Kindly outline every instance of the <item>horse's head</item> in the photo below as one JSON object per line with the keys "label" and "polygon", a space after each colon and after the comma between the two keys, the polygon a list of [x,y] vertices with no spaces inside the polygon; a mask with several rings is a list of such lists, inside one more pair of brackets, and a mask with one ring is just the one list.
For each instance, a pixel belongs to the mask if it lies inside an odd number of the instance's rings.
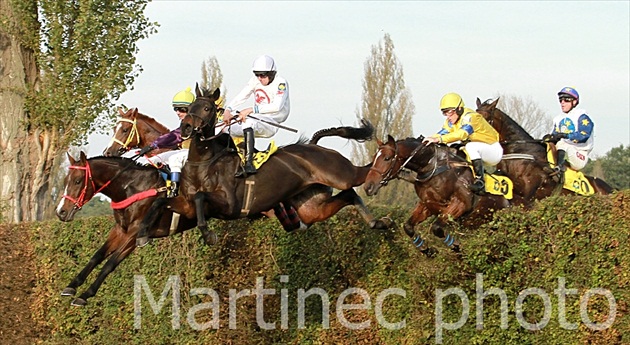
{"label": "horse's head", "polygon": [[394,178],[402,163],[398,157],[398,147],[394,138],[389,134],[386,144],[377,139],[378,149],[373,160],[372,166],[367,176],[363,186],[364,190],[368,196],[376,195],[381,186],[386,185],[390,180]]}
{"label": "horse's head", "polygon": [[104,149],[103,154],[105,156],[120,156],[134,147],[138,147],[140,139],[136,119],[138,112],[137,108],[130,109],[125,112],[119,107],[119,114],[120,116],[114,128],[114,134],[111,139],[109,145]]}
{"label": "horse's head", "polygon": [[499,97],[495,100],[489,99],[482,103],[478,97],[476,100],[477,107],[476,111],[483,116],[486,121],[492,126],[495,120],[499,121],[501,120],[495,112],[497,109],[497,105],[499,101]]}
{"label": "horse's head", "polygon": [[90,167],[85,153],[81,151],[80,158],[76,161],[69,153],[68,156],[70,163],[68,174],[65,179],[65,185],[61,199],[56,209],[56,213],[59,219],[66,222],[73,220],[75,213],[88,201],[93,197],[95,190],[92,179]]}
{"label": "horse's head", "polygon": [[196,99],[189,107],[188,113],[181,122],[180,126],[182,138],[189,138],[196,133],[201,133],[206,136],[210,136],[214,135],[214,127],[216,122],[217,112],[217,107],[216,102],[220,97],[220,89],[218,88],[212,93],[208,90],[200,89],[198,83],[196,86]]}
{"label": "horse's head", "polygon": [[489,99],[482,103],[477,97],[477,112],[483,116],[487,121],[498,133],[501,141],[522,140],[533,140],[533,138],[522,126],[500,109],[497,106],[499,98],[495,100]]}

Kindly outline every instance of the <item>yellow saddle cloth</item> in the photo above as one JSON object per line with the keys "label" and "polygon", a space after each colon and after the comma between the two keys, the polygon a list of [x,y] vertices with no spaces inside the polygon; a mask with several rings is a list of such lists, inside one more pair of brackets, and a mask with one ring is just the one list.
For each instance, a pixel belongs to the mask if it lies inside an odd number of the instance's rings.
{"label": "yellow saddle cloth", "polygon": [[486,192],[495,195],[500,195],[505,197],[506,199],[511,200],[513,197],[513,182],[506,176],[501,176],[503,175],[484,173],[485,190]]}
{"label": "yellow saddle cloth", "polygon": [[[594,189],[589,181],[582,172],[567,168],[564,174],[564,181],[563,188],[573,192],[579,195],[587,196],[594,194]],[[556,168],[556,159],[553,154],[553,150],[551,150],[548,143],[547,158],[549,163],[552,168]]]}
{"label": "yellow saddle cloth", "polygon": [[[271,156],[273,154],[277,151],[277,147],[274,140],[271,140],[268,148],[264,151],[259,151],[255,153],[253,159],[253,163],[256,169],[259,169]],[[238,149],[238,153],[240,157],[242,162],[245,163],[245,158],[243,150],[240,149],[240,144],[244,141],[244,137],[232,137],[235,144]]]}

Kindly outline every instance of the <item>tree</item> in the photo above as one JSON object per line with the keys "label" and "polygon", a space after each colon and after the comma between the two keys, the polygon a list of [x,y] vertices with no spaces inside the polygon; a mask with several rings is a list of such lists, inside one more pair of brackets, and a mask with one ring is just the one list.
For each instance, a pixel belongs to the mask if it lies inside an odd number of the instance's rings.
{"label": "tree", "polygon": [[615,147],[606,153],[606,155],[598,159],[590,160],[587,165],[583,170],[584,173],[590,175],[598,177],[604,180],[612,186],[619,189],[630,189],[630,174],[627,172],[630,171],[630,146],[624,148],[624,145],[620,145],[619,147]]}
{"label": "tree", "polygon": [[[201,73],[202,82],[201,83],[201,87],[210,90],[214,90],[218,88],[222,87],[223,81],[223,76],[217,58],[214,56],[209,57],[209,58],[202,62]],[[226,96],[223,94],[224,90],[220,90],[222,91],[222,96]]]}
{"label": "tree", "polygon": [[157,23],[149,22],[143,13],[148,0],[114,0],[110,1],[0,0],[0,53],[2,65],[0,83],[0,147],[0,202],[9,206],[10,213],[3,216],[10,222],[41,220],[47,208],[52,206],[50,176],[54,175],[65,150],[72,144],[82,144],[89,134],[111,126],[115,113],[113,102],[129,88],[142,69],[135,62],[136,42],[156,32]]}
{"label": "tree", "polygon": [[[394,52],[394,44],[389,34],[385,34],[383,39],[377,46],[372,46],[371,54],[364,65],[365,76],[363,82],[363,91],[361,107],[356,112],[357,120],[368,119],[376,129],[375,137],[384,141],[389,133],[397,139],[401,139],[412,136],[412,117],[415,112],[415,107],[411,99],[410,92],[406,89],[402,67]],[[393,203],[410,205],[415,204],[416,198],[411,183],[400,181],[392,181],[387,188],[380,191],[376,198],[379,202],[391,204]],[[352,143],[352,159],[355,164],[364,164],[372,160],[378,148],[376,141],[370,141],[363,143]]]}
{"label": "tree", "polygon": [[553,127],[552,119],[529,97],[524,98],[519,96],[506,94],[496,96],[500,99],[497,107],[502,110],[520,125],[526,131],[534,138],[542,138],[543,135],[550,132]]}

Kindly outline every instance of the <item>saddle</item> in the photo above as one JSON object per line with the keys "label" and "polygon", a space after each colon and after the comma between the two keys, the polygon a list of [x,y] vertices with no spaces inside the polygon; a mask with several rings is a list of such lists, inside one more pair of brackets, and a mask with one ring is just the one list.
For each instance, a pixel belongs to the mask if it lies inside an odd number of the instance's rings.
{"label": "saddle", "polygon": [[[587,178],[581,171],[577,171],[567,167],[564,172],[561,180],[563,180],[563,189],[565,189],[580,195],[586,196],[594,194],[595,190]],[[556,167],[556,163],[557,151],[555,145],[551,143],[547,143],[547,159],[549,164],[552,169]]]}
{"label": "saddle", "polygon": [[[253,159],[253,163],[256,169],[258,169],[279,149],[276,145],[274,140],[271,141],[267,149],[263,151],[256,150]],[[243,164],[245,163],[246,159],[244,153],[244,148],[245,144],[244,142],[244,138],[240,137],[231,137],[234,143],[237,148],[239,156]]]}

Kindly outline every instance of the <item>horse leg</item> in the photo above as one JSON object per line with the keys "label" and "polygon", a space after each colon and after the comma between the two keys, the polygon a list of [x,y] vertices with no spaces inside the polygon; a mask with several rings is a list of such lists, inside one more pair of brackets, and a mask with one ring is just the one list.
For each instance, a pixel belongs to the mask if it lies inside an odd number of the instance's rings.
{"label": "horse leg", "polygon": [[213,245],[217,243],[218,239],[216,234],[208,229],[207,221],[205,215],[205,203],[211,201],[207,194],[203,192],[197,192],[194,196],[195,207],[197,216],[197,226],[202,234],[202,238],[207,245]]}
{"label": "horse leg", "polygon": [[433,248],[428,246],[425,242],[420,235],[415,232],[415,226],[420,223],[427,219],[431,212],[421,200],[415,207],[411,215],[408,219],[403,226],[405,233],[412,239],[413,243],[421,252],[429,257],[433,257],[438,252]]}
{"label": "horse leg", "polygon": [[138,247],[142,247],[148,244],[149,240],[148,231],[155,226],[158,220],[162,217],[164,210],[164,205],[168,202],[168,198],[157,198],[151,205],[146,213],[146,214],[139,226],[139,230],[136,237],[136,244]]}
{"label": "horse leg", "polygon": [[460,243],[458,239],[451,233],[446,230],[446,218],[444,214],[441,214],[436,221],[432,224],[431,229],[434,235],[442,239],[447,247],[451,248],[454,252],[460,252]]}
{"label": "horse leg", "polygon": [[67,286],[62,292],[60,296],[74,296],[76,293],[76,289],[84,283],[86,279],[93,270],[97,266],[111,254],[116,237],[122,233],[122,230],[117,223],[110,231],[108,238],[104,243],[93,255],[86,266],[81,271]]}
{"label": "horse leg", "polygon": [[393,222],[390,218],[386,217],[382,217],[381,219],[376,219],[367,208],[364,203],[362,199],[356,192],[354,189],[350,188],[351,189],[344,190],[337,194],[336,197],[343,198],[347,198],[355,207],[364,220],[368,223],[369,227],[373,229],[379,229],[383,230],[388,229],[393,226]]}
{"label": "horse leg", "polygon": [[85,306],[87,303],[87,299],[94,296],[108,275],[135,249],[134,236],[129,233],[121,234],[122,238],[118,242],[120,245],[105,264],[102,268],[98,276],[86,291],[82,293],[79,297],[75,298],[71,305],[76,306]]}

